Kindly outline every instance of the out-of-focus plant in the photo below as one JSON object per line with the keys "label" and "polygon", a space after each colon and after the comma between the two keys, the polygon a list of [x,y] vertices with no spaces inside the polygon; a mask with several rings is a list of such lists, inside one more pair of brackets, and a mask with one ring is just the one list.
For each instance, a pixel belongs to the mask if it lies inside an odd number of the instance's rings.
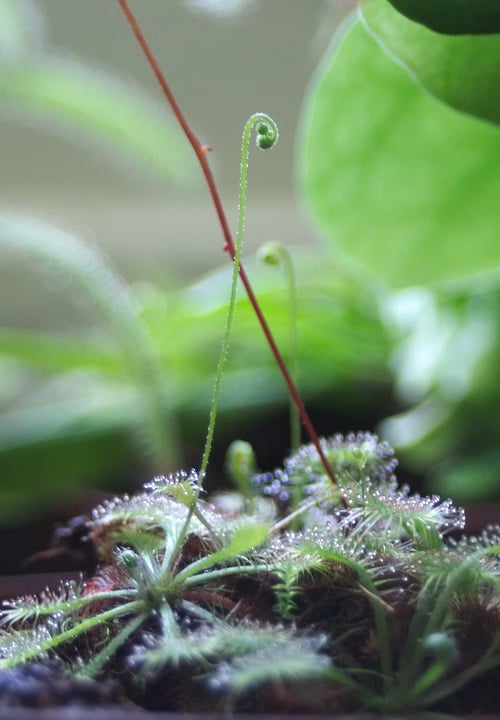
{"label": "out-of-focus plant", "polygon": [[[180,429],[180,437],[193,442],[203,438],[218,351],[218,342],[226,311],[230,269],[224,269],[183,290],[169,294],[148,283],[129,287],[112,272],[94,247],[94,261],[114,277],[120,290],[118,294],[106,285],[115,307],[145,334],[151,357],[159,377],[138,375],[123,354],[123,345],[112,329],[98,326],[84,338],[39,331],[0,328],[3,374],[0,446],[1,487],[5,520],[14,517],[14,509],[24,513],[38,509],[65,486],[109,481],[135,468],[139,473],[154,469],[151,442],[141,434],[138,445],[127,440],[140,421],[141,397],[152,398],[147,388],[156,383],[163,411]],[[298,330],[301,340],[300,367],[302,392],[320,404],[332,403],[332,395],[360,406],[368,389],[380,394],[390,381],[387,365],[392,345],[388,334],[380,322],[370,294],[326,266],[313,275],[316,259],[305,253],[298,263]],[[278,378],[265,342],[258,334],[255,319],[246,299],[238,292],[230,357],[221,394],[219,432],[233,440],[228,431],[237,416],[239,431],[244,432],[258,415],[288,401],[285,389]],[[286,348],[288,339],[288,302],[283,280],[257,262],[250,268],[262,303],[277,330],[278,341]],[[79,252],[70,254],[74,261],[90,251],[75,238],[69,238]],[[15,226],[34,230],[33,224],[15,218]],[[45,234],[56,236],[61,231],[43,226]],[[118,300],[122,292],[127,300],[125,306]],[[177,460],[172,454],[169,465]]]}
{"label": "out-of-focus plant", "polygon": [[110,160],[134,164],[134,168],[179,183],[185,183],[193,178],[193,162],[179,138],[178,131],[172,124],[168,112],[162,104],[141,91],[130,82],[99,67],[53,51],[46,41],[43,15],[33,0],[0,0],[0,113],[4,118],[38,127],[48,127],[70,137],[74,141],[88,145],[109,156]]}
{"label": "out-of-focus plant", "polygon": [[[0,244],[9,254],[16,253],[25,259],[27,272],[37,269],[55,270],[76,293],[90,297],[111,329],[109,344],[96,337],[78,339],[2,329],[0,406],[1,500],[3,520],[15,520],[17,513],[35,512],[58,493],[57,489],[105,475],[115,477],[127,467],[131,457],[113,431],[116,424],[136,425],[138,416],[149,417],[146,443],[153,467],[173,444],[161,425],[167,422],[167,409],[161,400],[166,378],[159,378],[155,355],[138,316],[138,308],[127,287],[97,250],[85,246],[75,238],[52,227],[5,211],[0,212]],[[0,112],[7,123],[19,121],[41,129],[47,127],[106,154],[113,163],[127,164],[146,174],[183,186],[192,178],[193,163],[164,107],[116,75],[53,51],[46,41],[43,17],[34,1],[0,0]]]}
{"label": "out-of-focus plant", "polygon": [[499,601],[499,527],[490,527],[480,535],[450,541],[449,533],[463,531],[465,512],[439,496],[412,495],[407,486],[399,486],[394,472],[397,464],[392,448],[368,432],[320,440],[336,479],[333,484],[314,445],[301,446],[273,473],[247,474],[246,503],[226,515],[200,499],[201,481],[195,470],[157,478],[135,495],[115,498],[96,508],[81,528],[100,565],[84,583],[62,585],[58,591],[10,599],[0,610],[0,669],[5,687],[3,703],[20,702],[14,691],[26,696],[32,674],[48,686],[74,679],[71,688],[77,693],[82,677],[103,683],[112,676],[124,694],[145,708],[164,711],[257,712],[293,711],[336,715],[364,711],[391,715],[418,712],[475,713],[496,708],[494,688],[500,664]]}
{"label": "out-of-focus plant", "polygon": [[500,64],[499,3],[439,2],[408,3],[404,0],[362,0],[358,12],[334,41],[311,84],[304,111],[299,147],[301,188],[312,216],[342,261],[379,289],[382,313],[397,346],[392,361],[400,396],[408,411],[384,423],[383,430],[403,458],[431,477],[438,489],[465,498],[497,495],[500,457],[496,448],[499,422],[497,369],[499,360],[499,329],[498,298],[500,259],[498,237],[499,154]]}
{"label": "out-of-focus plant", "polygon": [[[229,268],[225,269],[180,292],[167,294],[153,285],[127,286],[97,249],[86,247],[78,238],[30,219],[3,213],[0,240],[12,252],[21,252],[27,273],[39,270],[65,276],[73,294],[89,297],[102,312],[84,337],[1,327],[0,340],[2,371],[0,432],[1,504],[4,522],[15,521],[19,513],[37,512],[64,488],[116,479],[125,474],[147,474],[164,462],[165,447],[170,458],[163,468],[176,467],[174,415],[182,429],[198,442],[204,431],[221,329],[226,311]],[[171,153],[165,143],[175,140],[164,117],[164,108],[158,111],[117,78],[95,73],[74,61],[70,64],[44,47],[41,17],[30,3],[20,5],[3,0],[5,44],[12,47],[2,68],[4,106],[34,122],[45,122],[93,141],[112,140],[126,158],[139,157],[149,169],[183,182],[192,160],[185,161],[182,149]],[[302,345],[300,362],[305,395],[329,403],[332,387],[360,404],[367,387],[388,386],[387,360],[390,342],[379,320],[370,292],[310,253],[295,256],[298,303],[297,329]],[[245,409],[244,420],[247,424],[257,411],[286,403],[286,393],[247,301],[239,294],[236,302],[238,320],[231,347],[231,356],[221,399],[221,431],[226,419]],[[288,347],[288,320],[287,291],[279,277],[257,265],[251,271],[281,345]],[[132,429],[142,427],[139,445],[128,443]],[[161,440],[161,414],[169,425]]]}
{"label": "out-of-focus plant", "polygon": [[[496,208],[498,193],[498,85],[496,81],[498,34],[446,36],[407,19],[385,0],[366,0],[341,41],[336,40],[311,82],[297,139],[300,188],[310,211],[335,250],[333,258],[319,250],[294,253],[301,388],[306,400],[332,411],[333,399],[363,415],[370,400],[387,394],[394,376],[404,413],[387,421],[383,426],[402,458],[458,498],[461,488],[479,487],[484,495],[492,496],[500,462],[495,446],[499,418],[494,379],[499,355]],[[84,338],[2,328],[0,334],[2,372],[0,433],[1,507],[9,518],[15,508],[25,511],[63,486],[112,478],[131,470],[148,471],[126,439],[137,423],[137,385],[123,361],[119,345],[101,326]],[[43,21],[34,3],[0,0],[0,95],[4,113],[59,128],[75,137],[102,145],[162,176],[183,183],[193,164],[170,128],[166,111],[119,79],[53,53],[44,41]],[[167,401],[162,408],[179,422],[182,434],[203,433],[226,303],[229,271],[226,267],[186,289],[171,294],[144,283],[127,289],[131,310],[145,330]],[[237,296],[237,318],[221,401],[220,430],[231,426],[237,412],[243,429],[262,411],[288,401],[246,298]],[[289,312],[283,280],[265,268],[251,267],[251,273],[280,346],[288,347]],[[422,85],[440,99],[439,103],[422,91]],[[458,82],[444,84],[446,73]],[[403,11],[403,1],[392,4]]]}
{"label": "out-of-focus plant", "polygon": [[389,418],[381,424],[380,431],[399,447],[407,465],[427,477],[427,485],[442,493],[460,498],[464,501],[499,499],[500,454],[497,447],[497,440],[500,430],[498,370],[500,359],[500,307],[498,290],[483,289],[445,296],[420,288],[412,288],[395,295],[387,306],[387,320],[399,338],[399,343],[392,362],[396,375],[396,389],[407,407],[407,411]]}

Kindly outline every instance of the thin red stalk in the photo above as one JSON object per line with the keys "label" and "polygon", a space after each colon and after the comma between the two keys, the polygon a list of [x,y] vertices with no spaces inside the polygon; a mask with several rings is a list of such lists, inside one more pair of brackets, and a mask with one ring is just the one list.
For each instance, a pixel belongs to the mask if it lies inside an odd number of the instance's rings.
{"label": "thin red stalk", "polygon": [[[214,204],[225,241],[224,249],[234,261],[236,249],[215,181],[206,156],[209,148],[201,144],[191,128],[165,78],[126,0],[118,0],[121,8],[160,85],[176,119],[184,132],[198,159]],[[322,448],[317,434],[272,334],[269,326],[255,295],[243,266],[240,264],[239,275],[253,309],[290,394],[299,413],[303,424],[310,439],[316,449],[326,472],[334,485],[337,481]]]}

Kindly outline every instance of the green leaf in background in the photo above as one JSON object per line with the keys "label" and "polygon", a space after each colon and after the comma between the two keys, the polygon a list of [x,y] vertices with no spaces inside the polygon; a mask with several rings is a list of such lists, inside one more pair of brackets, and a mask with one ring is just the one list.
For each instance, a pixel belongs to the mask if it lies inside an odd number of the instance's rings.
{"label": "green leaf in background", "polygon": [[438,34],[409,20],[394,10],[386,0],[361,0],[361,16],[368,29],[386,52],[406,69],[410,76],[433,95],[456,109],[487,120],[496,124],[500,124],[500,34],[487,36],[447,36]]}
{"label": "green leaf in background", "polygon": [[123,360],[117,357],[116,347],[111,343],[106,344],[103,338],[96,339],[71,337],[21,329],[0,327],[0,357],[7,357],[42,371],[63,372],[72,370],[76,367],[97,369],[119,374],[123,369]]}
{"label": "green leaf in background", "polygon": [[[175,455],[172,424],[168,422],[167,403],[163,378],[158,365],[158,359],[148,334],[138,315],[136,304],[124,280],[116,273],[107,260],[96,248],[86,245],[76,237],[47,224],[11,214],[3,213],[0,217],[0,246],[22,254],[37,264],[47,260],[59,276],[68,278],[71,282],[73,291],[91,299],[110,329],[111,335],[121,353],[124,369],[130,385],[136,389],[141,410],[138,414],[140,420],[138,429],[150,451],[153,463],[160,471],[169,457]],[[29,352],[32,346],[24,347]]]}
{"label": "green leaf in background", "polygon": [[405,410],[385,419],[378,427],[378,432],[395,447],[402,465],[420,476],[426,476],[425,489],[462,502],[483,498],[499,499],[500,455],[498,440],[500,429],[500,388],[498,382],[498,371],[500,360],[500,292],[485,286],[476,291],[457,295],[438,294],[422,288],[410,288],[389,296],[384,306],[384,315],[394,334],[400,339],[391,364],[395,373],[395,389]]}
{"label": "green leaf in background", "polygon": [[171,125],[167,110],[154,103],[134,87],[103,72],[95,70],[74,60],[44,57],[0,70],[0,112],[28,121],[35,125],[49,126],[69,135],[74,140],[97,146],[101,152],[103,147],[108,156],[134,162],[135,166],[169,180],[185,184],[194,177],[194,163],[186,145],[180,141],[178,131]]}
{"label": "green leaf in background", "polygon": [[500,266],[500,244],[498,240],[498,205],[500,194],[500,135],[492,126],[451,110],[421,92],[400,67],[390,61],[358,21],[332,49],[312,82],[303,115],[300,154],[300,177],[305,198],[315,219],[327,238],[344,257],[366,276],[397,288],[413,285],[468,280],[478,274],[497,270]]}
{"label": "green leaf in background", "polygon": [[438,32],[449,34],[487,34],[500,32],[500,0],[388,0],[392,5],[401,13],[409,18],[425,25]]}
{"label": "green leaf in background", "polygon": [[146,173],[180,184],[192,182],[195,177],[195,161],[186,143],[180,140],[180,131],[171,123],[168,110],[162,101],[156,102],[119,76],[93,67],[88,64],[52,53],[49,46],[44,48],[44,29],[43,16],[31,0],[0,0],[0,113],[9,119],[22,120],[38,127],[49,127],[52,134],[56,128],[62,135],[70,136],[71,140],[93,146],[113,159],[130,164]]}
{"label": "green leaf in background", "polygon": [[[115,324],[106,311],[107,320],[90,332],[63,335],[32,330],[0,328],[0,519],[35,513],[68,490],[99,484],[108,488],[113,479],[149,472],[144,463],[145,435],[142,431],[139,446],[130,442],[131,435],[137,437],[145,387],[126,361],[125,343],[110,330]],[[393,346],[379,319],[377,300],[372,289],[343,274],[317,249],[293,252],[297,280],[300,363],[300,386],[305,398],[334,413],[346,406],[356,413],[369,395],[388,401],[390,374],[387,365]],[[133,312],[143,327],[155,363],[158,381],[169,394],[164,409],[167,419],[174,415],[186,447],[199,444],[204,438],[221,334],[224,323],[231,267],[227,265],[191,286],[167,295],[158,287],[141,283],[129,289],[128,299],[119,293],[119,306],[124,314],[133,301]],[[217,441],[224,445],[252,427],[272,408],[287,406],[286,390],[246,297],[240,293],[229,361],[223,382]],[[287,289],[282,275],[254,260],[246,264],[284,357],[289,355],[289,309]],[[73,244],[65,251],[77,262]],[[156,383],[155,373],[142,379]],[[26,506],[25,498],[32,496],[36,501]],[[41,253],[32,251],[29,256],[38,259]],[[169,469],[177,469],[173,455]],[[77,293],[74,279],[70,288]]]}
{"label": "green leaf in background", "polygon": [[[383,386],[388,381],[387,360],[392,347],[378,317],[377,302],[372,289],[357,283],[353,277],[343,275],[317,247],[313,252],[297,250],[292,254],[297,285],[297,327],[299,346],[299,383],[302,394],[309,400],[329,397],[332,388],[348,388],[350,397],[367,381]],[[225,317],[230,268],[225,267],[191,286],[170,301],[168,318],[161,327],[151,326],[150,332],[161,345],[160,354],[167,358],[174,382],[173,390],[177,397],[183,395],[182,406],[193,408],[201,401],[206,409],[213,380],[213,369],[217,361],[218,342]],[[230,354],[222,388],[221,412],[238,410],[243,421],[259,408],[286,402],[287,392],[247,299],[241,292],[238,297]],[[257,261],[246,260],[245,265],[284,357],[288,361],[290,352],[288,290],[281,276]]]}

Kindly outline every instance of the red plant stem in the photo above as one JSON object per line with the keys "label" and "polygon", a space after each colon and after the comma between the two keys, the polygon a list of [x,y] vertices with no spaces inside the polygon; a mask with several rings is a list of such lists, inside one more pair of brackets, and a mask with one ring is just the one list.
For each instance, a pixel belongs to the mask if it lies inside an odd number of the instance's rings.
{"label": "red plant stem", "polygon": [[[175,117],[185,134],[197,157],[207,184],[219,221],[225,241],[224,251],[228,253],[234,262],[236,250],[217,187],[206,156],[210,148],[201,144],[191,128],[165,78],[126,0],[118,0],[121,8],[148,62],[158,81]],[[299,413],[303,424],[310,439],[317,451],[325,470],[333,484],[337,484],[335,476],[322,448],[317,434],[272,334],[270,328],[258,302],[243,266],[240,264],[239,275],[253,309],[290,394]]]}

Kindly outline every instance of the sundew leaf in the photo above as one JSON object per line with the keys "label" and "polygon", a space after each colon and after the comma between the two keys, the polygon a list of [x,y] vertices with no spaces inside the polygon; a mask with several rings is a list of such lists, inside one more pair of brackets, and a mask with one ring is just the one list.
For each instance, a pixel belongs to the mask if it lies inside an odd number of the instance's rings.
{"label": "sundew leaf", "polygon": [[377,46],[358,22],[351,27],[340,43],[335,44],[312,84],[304,113],[300,171],[303,192],[314,217],[326,237],[346,260],[365,276],[396,288],[450,281],[469,282],[472,277],[499,267],[498,218],[500,140],[496,130],[489,125],[453,111],[424,94]]}
{"label": "sundew leaf", "polygon": [[174,484],[170,486],[168,494],[180,502],[187,507],[190,507],[196,500],[197,494],[191,483],[187,481]]}
{"label": "sundew leaf", "polygon": [[145,488],[152,492],[155,496],[167,496],[173,498],[185,506],[189,508],[198,502],[198,498],[200,493],[200,481],[197,473],[193,469],[190,473],[180,472],[165,476],[160,476],[145,485]]}
{"label": "sundew leaf", "polygon": [[409,18],[422,24],[438,32],[449,34],[487,34],[500,32],[500,0],[388,0],[392,5],[401,13]]}
{"label": "sundew leaf", "polygon": [[237,695],[264,683],[277,683],[291,681],[295,683],[308,682],[315,678],[325,677],[331,663],[327,656],[321,652],[327,639],[323,636],[313,636],[311,637],[296,637],[262,650],[236,657],[229,662],[223,661],[218,664],[216,672],[210,680],[211,687],[216,691],[221,689],[228,690],[233,694]]}
{"label": "sundew leaf", "polygon": [[226,544],[219,550],[191,563],[177,574],[176,579],[176,583],[180,585],[193,576],[196,576],[203,581],[203,571],[249,552],[260,546],[269,538],[270,528],[268,524],[252,520],[250,520],[237,526]]}
{"label": "sundew leaf", "polygon": [[[487,120],[496,124],[500,124],[500,34],[484,35],[445,36],[432,31],[425,27],[409,20],[396,11],[384,0],[361,0],[361,17],[368,28],[388,55],[402,65],[411,77],[431,94],[456,109]],[[495,2],[497,15],[500,22],[500,4]],[[480,0],[475,0],[476,6]]]}
{"label": "sundew leaf", "polygon": [[229,557],[247,552],[259,546],[269,538],[269,526],[261,522],[247,522],[237,527],[226,547],[219,552]]}
{"label": "sundew leaf", "polygon": [[194,163],[185,144],[179,141],[178,132],[170,125],[168,113],[131,85],[114,76],[67,58],[44,56],[3,68],[0,73],[0,90],[1,112],[39,126],[56,127],[78,141],[97,146],[112,158],[132,163],[144,173],[148,173],[179,183],[185,183],[194,177]]}
{"label": "sundew leaf", "polygon": [[253,520],[249,520],[238,525],[225,545],[218,551],[194,563],[186,569],[187,571],[191,567],[196,567],[197,572],[206,567],[210,567],[235,557],[249,552],[260,546],[269,538],[270,528],[266,523]]}

